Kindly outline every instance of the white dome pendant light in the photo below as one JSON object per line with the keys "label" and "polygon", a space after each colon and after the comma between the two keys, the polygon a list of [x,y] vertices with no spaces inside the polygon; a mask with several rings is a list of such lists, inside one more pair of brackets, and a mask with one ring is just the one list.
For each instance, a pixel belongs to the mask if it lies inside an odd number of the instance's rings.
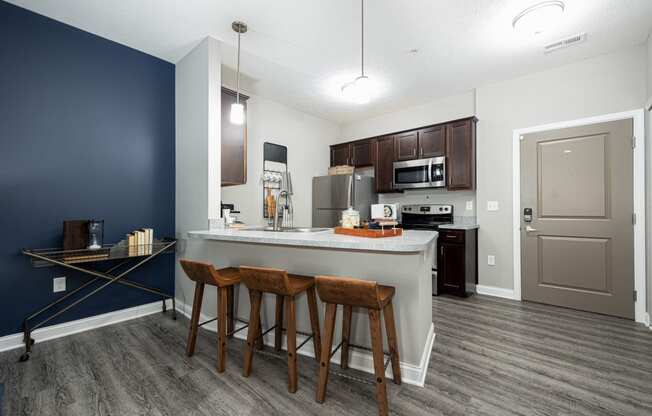
{"label": "white dome pendant light", "polygon": [[240,85],[240,39],[242,34],[247,32],[247,26],[245,22],[235,21],[232,24],[232,29],[238,34],[237,55],[237,69],[236,92],[236,102],[231,105],[230,119],[231,123],[238,125],[242,125],[245,120],[244,105],[239,101]]}
{"label": "white dome pendant light", "polygon": [[367,104],[370,100],[370,90],[369,79],[364,72],[364,0],[361,0],[361,75],[354,80],[345,84],[341,88],[342,94],[346,100],[359,104]]}

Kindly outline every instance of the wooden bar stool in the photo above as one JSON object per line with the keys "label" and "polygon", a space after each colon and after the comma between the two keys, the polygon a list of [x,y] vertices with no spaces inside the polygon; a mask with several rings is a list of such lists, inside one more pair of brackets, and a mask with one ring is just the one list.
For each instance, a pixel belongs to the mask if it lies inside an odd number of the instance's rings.
{"label": "wooden bar stool", "polygon": [[[285,305],[285,312],[287,323],[288,389],[291,394],[297,391],[297,361],[296,352],[312,338],[316,359],[320,361],[320,349],[321,345],[319,323],[314,282],[314,278],[310,277],[289,274],[283,270],[240,266],[240,273],[242,281],[249,290],[251,307],[250,318],[250,324],[245,355],[243,375],[247,377],[251,374],[253,354],[253,349],[256,337],[260,338],[270,331],[275,329],[275,349],[280,352],[282,339],[283,323],[283,305]],[[276,304],[275,325],[259,335],[261,331],[260,313],[263,293],[272,293],[276,295]],[[312,334],[303,333],[296,330],[296,310],[295,297],[303,292],[307,292],[307,299],[308,303]],[[298,348],[296,342],[297,332],[308,337]]]}
{"label": "wooden bar stool", "polygon": [[[389,355],[392,366],[393,380],[395,384],[401,384],[400,363],[392,300],[395,293],[395,287],[378,285],[377,282],[361,280],[347,277],[319,276],[315,278],[317,291],[321,300],[326,304],[326,311],[318,387],[316,400],[321,404],[325,399],[329,370],[330,359],[341,346],[341,368],[348,368],[349,347],[367,349],[350,343],[352,307],[359,307],[368,309],[374,367],[376,392],[380,415],[388,415],[388,404],[385,380],[385,368],[380,313],[383,311],[389,347]],[[337,307],[341,303],[344,309],[342,332],[342,342],[331,352]]]}
{"label": "wooden bar stool", "polygon": [[[187,276],[195,282],[195,288],[191,319],[186,351],[188,358],[194,354],[199,327],[214,321],[218,320],[218,353],[217,372],[223,372],[225,368],[226,348],[226,339],[247,327],[248,324],[234,331],[234,324],[235,320],[241,321],[234,316],[234,286],[240,283],[241,279],[238,268],[230,267],[217,270],[211,264],[182,259],[180,263]],[[216,286],[218,291],[217,302],[218,317],[199,323],[205,285]]]}

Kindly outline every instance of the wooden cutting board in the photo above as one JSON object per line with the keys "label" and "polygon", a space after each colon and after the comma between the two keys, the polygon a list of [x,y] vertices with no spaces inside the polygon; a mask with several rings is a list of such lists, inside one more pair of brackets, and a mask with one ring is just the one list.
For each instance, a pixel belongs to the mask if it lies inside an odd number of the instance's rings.
{"label": "wooden cutting board", "polygon": [[336,227],[334,230],[335,234],[347,235],[359,237],[372,238],[381,238],[390,237],[401,236],[403,230],[400,228],[376,229],[352,229],[340,227]]}

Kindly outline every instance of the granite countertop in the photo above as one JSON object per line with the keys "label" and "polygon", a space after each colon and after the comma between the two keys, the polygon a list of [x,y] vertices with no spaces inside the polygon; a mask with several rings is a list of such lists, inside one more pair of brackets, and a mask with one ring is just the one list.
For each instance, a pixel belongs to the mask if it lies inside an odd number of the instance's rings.
{"label": "granite countertop", "polygon": [[220,241],[259,244],[266,244],[286,246],[324,248],[399,253],[407,253],[422,252],[428,249],[430,245],[437,237],[438,233],[433,231],[404,230],[402,236],[379,238],[366,238],[335,234],[332,229],[324,231],[311,233],[293,232],[276,232],[241,229],[213,229],[215,230],[188,231],[189,238]]}
{"label": "granite countertop", "polygon": [[451,223],[453,224],[449,224],[439,225],[438,229],[444,229],[463,230],[467,230],[478,229],[480,225],[476,224],[456,223]]}
{"label": "granite countertop", "polygon": [[478,229],[480,227],[477,223],[476,217],[472,216],[455,216],[453,223],[449,224],[441,225],[438,227],[441,229],[466,230]]}

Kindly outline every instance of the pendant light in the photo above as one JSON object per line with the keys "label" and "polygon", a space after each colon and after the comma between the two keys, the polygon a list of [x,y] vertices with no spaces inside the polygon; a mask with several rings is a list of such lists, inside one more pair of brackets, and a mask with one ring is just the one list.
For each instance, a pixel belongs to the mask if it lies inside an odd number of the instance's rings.
{"label": "pendant light", "polygon": [[232,29],[236,32],[238,37],[237,52],[237,69],[236,92],[236,102],[231,105],[230,119],[231,123],[238,125],[243,125],[245,117],[244,110],[244,105],[239,101],[240,89],[240,44],[241,34],[248,32],[246,23],[238,21],[234,21],[232,24]]}
{"label": "pendant light", "polygon": [[361,75],[354,80],[345,84],[341,87],[342,95],[349,101],[359,104],[367,104],[370,100],[370,91],[369,78],[365,75],[364,68],[364,0],[361,0]]}

